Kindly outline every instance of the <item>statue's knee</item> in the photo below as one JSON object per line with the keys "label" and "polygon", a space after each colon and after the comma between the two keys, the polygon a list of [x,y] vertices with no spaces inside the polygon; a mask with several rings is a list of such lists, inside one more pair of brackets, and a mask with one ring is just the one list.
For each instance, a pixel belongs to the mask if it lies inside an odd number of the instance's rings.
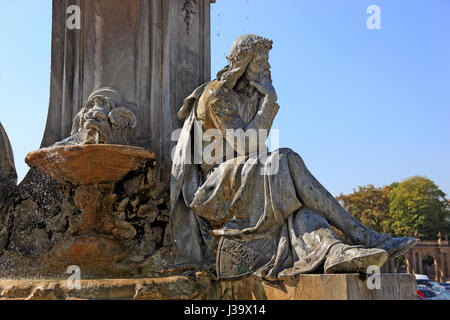
{"label": "statue's knee", "polygon": [[304,233],[309,233],[317,230],[326,228],[327,229],[331,229],[331,227],[327,220],[317,213],[309,209],[304,208],[300,210],[297,214],[296,220],[297,224],[301,228]]}
{"label": "statue's knee", "polygon": [[305,164],[303,160],[299,154],[291,150],[290,149],[287,155],[289,162],[289,163],[293,164],[297,167],[305,167]]}

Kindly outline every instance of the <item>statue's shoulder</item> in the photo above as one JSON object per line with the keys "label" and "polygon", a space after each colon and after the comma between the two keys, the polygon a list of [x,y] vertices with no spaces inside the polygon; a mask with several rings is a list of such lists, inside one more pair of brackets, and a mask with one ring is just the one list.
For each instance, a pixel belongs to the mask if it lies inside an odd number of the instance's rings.
{"label": "statue's shoulder", "polygon": [[209,109],[223,108],[232,104],[232,98],[231,94],[226,86],[219,80],[214,80],[209,83],[205,88],[199,100],[197,108],[197,117],[200,119],[206,119]]}
{"label": "statue's shoulder", "polygon": [[233,104],[232,94],[226,85],[222,81],[218,80],[214,80],[209,83],[206,87],[201,97],[199,102],[199,106],[202,106],[212,108],[215,106],[220,105],[224,106]]}
{"label": "statue's shoulder", "polygon": [[219,80],[218,81],[217,79],[212,81],[206,86],[202,96],[202,98],[206,100],[215,99],[219,98],[227,94],[228,90],[224,84]]}

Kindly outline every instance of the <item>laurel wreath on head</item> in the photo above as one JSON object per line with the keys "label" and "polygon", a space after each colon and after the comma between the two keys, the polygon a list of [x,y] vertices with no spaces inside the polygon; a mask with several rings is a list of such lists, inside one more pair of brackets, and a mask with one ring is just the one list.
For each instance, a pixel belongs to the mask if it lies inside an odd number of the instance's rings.
{"label": "laurel wreath on head", "polygon": [[257,35],[249,34],[250,35],[245,35],[237,39],[233,44],[231,52],[227,57],[230,64],[235,63],[254,55],[257,52],[264,49],[271,50],[273,45],[273,41],[267,38],[262,37]]}

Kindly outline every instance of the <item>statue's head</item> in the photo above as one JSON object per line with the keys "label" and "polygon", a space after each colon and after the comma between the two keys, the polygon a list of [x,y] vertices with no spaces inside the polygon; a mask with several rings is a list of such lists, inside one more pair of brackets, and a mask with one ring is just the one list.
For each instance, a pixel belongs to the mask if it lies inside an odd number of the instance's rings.
{"label": "statue's head", "polygon": [[114,97],[110,97],[103,92],[97,91],[91,95],[85,105],[76,116],[73,123],[72,134],[85,133],[87,138],[82,143],[128,144],[129,136],[130,131],[136,127],[137,121],[135,114],[128,108],[120,105],[116,105]]}
{"label": "statue's head", "polygon": [[[249,34],[238,37],[233,43],[230,55],[227,57],[229,64],[217,73],[217,79],[230,90],[237,86],[238,91],[242,85],[243,88],[252,80],[258,83],[264,77],[271,79],[269,59],[269,53],[272,48],[273,41],[269,39],[253,34]],[[179,120],[188,117],[195,103],[201,95],[205,87],[205,84],[194,91],[189,97],[185,99],[183,105],[178,114]]]}
{"label": "statue's head", "polygon": [[269,53],[272,48],[273,41],[269,39],[253,34],[247,34],[237,38],[234,42],[232,46],[230,55],[227,58],[229,65],[219,72],[218,79],[225,81],[230,89],[234,87],[240,78],[244,76],[249,80],[259,81],[261,78],[266,77],[270,78],[270,74]]}

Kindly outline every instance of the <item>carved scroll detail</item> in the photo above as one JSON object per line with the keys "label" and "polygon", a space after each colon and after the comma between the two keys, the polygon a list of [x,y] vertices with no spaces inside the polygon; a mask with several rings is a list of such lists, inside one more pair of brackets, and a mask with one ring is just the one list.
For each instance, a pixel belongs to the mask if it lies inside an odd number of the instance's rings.
{"label": "carved scroll detail", "polygon": [[199,2],[196,0],[186,0],[182,9],[183,12],[184,10],[185,17],[184,21],[186,25],[186,29],[188,36],[192,35],[192,31],[193,17],[196,13],[194,10],[194,4],[196,4]]}

